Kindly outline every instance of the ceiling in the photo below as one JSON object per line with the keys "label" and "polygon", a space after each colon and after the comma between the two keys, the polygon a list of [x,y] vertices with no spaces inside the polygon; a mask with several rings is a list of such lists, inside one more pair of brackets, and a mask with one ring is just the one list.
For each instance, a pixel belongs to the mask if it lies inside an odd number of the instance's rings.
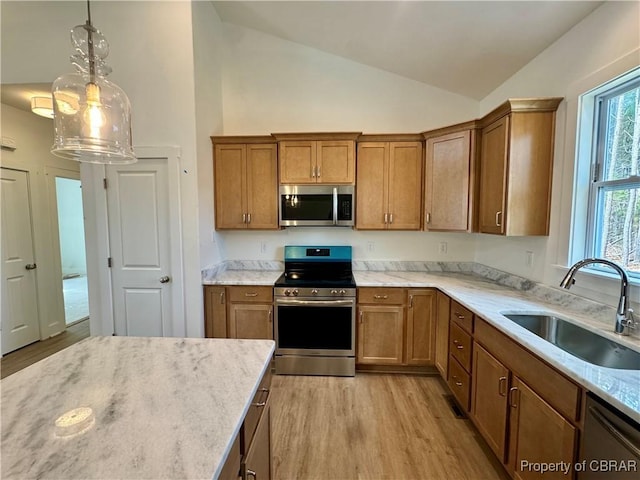
{"label": "ceiling", "polygon": [[393,73],[478,100],[482,99],[604,2],[590,1],[296,1],[212,1],[222,21],[250,28]]}
{"label": "ceiling", "polygon": [[[592,1],[292,1],[212,1],[222,21],[247,27],[472,98],[480,100],[497,87],[604,2]],[[0,102],[29,111],[31,96],[50,94],[50,84],[2,84]]]}

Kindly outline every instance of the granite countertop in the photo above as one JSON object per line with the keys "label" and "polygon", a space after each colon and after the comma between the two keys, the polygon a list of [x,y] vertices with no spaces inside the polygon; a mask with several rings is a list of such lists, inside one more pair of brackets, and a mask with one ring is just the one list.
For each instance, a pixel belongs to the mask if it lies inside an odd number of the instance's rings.
{"label": "granite countertop", "polygon": [[202,280],[203,285],[256,285],[272,286],[282,273],[280,270],[226,270],[211,278],[206,278]]}
{"label": "granite countertop", "polygon": [[[218,476],[264,373],[269,366],[274,347],[273,340],[253,340],[107,337],[91,337],[1,380],[2,416],[2,478],[106,479],[111,478],[171,478],[210,479]],[[63,428],[55,421],[68,411],[89,406],[94,416],[74,426]],[[75,427],[85,429],[70,435]]]}
{"label": "granite countertop", "polygon": [[[376,286],[399,287],[431,287],[439,289],[504,333],[535,353],[579,384],[604,399],[640,423],[640,371],[605,368],[585,362],[549,343],[503,316],[502,313],[516,312],[525,313],[549,312],[579,324],[601,335],[616,341],[640,352],[640,340],[636,337],[622,337],[613,333],[614,318],[609,309],[583,307],[585,301],[579,310],[572,301],[562,304],[552,297],[553,293],[546,299],[518,290],[500,285],[490,280],[469,274],[397,271],[353,271],[358,287]],[[579,302],[581,297],[573,296]]]}

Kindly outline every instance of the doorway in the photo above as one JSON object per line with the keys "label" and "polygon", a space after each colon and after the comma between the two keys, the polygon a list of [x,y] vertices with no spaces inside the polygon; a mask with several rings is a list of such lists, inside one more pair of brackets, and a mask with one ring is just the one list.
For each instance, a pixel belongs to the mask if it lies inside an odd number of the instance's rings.
{"label": "doorway", "polygon": [[82,200],[81,183],[79,179],[55,176],[55,184],[58,230],[62,277],[65,318],[65,322],[67,326],[89,318],[89,311],[88,292],[83,209]]}

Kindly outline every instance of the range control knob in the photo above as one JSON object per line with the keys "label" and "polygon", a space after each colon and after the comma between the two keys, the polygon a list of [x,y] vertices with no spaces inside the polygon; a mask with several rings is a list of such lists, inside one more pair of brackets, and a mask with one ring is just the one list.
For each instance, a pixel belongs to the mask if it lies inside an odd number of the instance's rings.
{"label": "range control knob", "polygon": [[294,289],[292,293],[293,293],[294,296],[298,296],[299,292],[299,290],[298,289]]}
{"label": "range control knob", "polygon": [[333,295],[337,295],[339,293],[338,290],[334,289],[333,289],[329,292]]}
{"label": "range control knob", "polygon": [[316,290],[315,288],[311,290],[311,294],[314,295],[318,295],[319,292],[317,288]]}
{"label": "range control knob", "polygon": [[291,291],[288,289],[287,288],[284,292],[285,296],[289,296],[291,295]]}
{"label": "range control knob", "polygon": [[342,289],[338,292],[342,295],[345,295],[347,293],[346,290]]}

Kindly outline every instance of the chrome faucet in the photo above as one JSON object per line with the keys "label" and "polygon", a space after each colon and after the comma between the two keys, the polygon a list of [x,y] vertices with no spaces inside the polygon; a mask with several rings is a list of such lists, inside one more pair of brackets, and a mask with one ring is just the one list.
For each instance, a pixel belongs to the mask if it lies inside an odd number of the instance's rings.
{"label": "chrome faucet", "polygon": [[629,284],[628,277],[624,269],[614,262],[605,259],[595,258],[586,258],[575,263],[569,270],[560,283],[560,287],[568,289],[575,283],[575,275],[579,269],[587,265],[594,264],[601,264],[606,265],[614,269],[621,276],[621,292],[616,314],[615,333],[623,335],[629,335],[629,329],[635,329],[638,323],[634,321],[633,310],[629,308],[629,297],[628,292]]}

